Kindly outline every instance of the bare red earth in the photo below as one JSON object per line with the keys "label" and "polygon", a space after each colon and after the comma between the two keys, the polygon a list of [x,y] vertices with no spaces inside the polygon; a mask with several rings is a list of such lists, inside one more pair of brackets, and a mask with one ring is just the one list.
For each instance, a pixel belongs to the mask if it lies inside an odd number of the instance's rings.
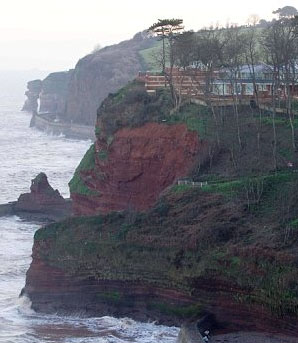
{"label": "bare red earth", "polygon": [[[98,213],[107,213],[111,211],[128,210],[145,210],[150,208],[156,201],[162,191],[172,184],[179,178],[187,176],[195,165],[199,156],[207,156],[207,143],[200,141],[196,131],[189,131],[185,124],[169,125],[154,123],[150,123],[138,128],[123,128],[116,133],[110,147],[104,140],[96,140],[96,161],[94,170],[81,174],[83,179],[90,189],[98,192],[99,196],[87,196],[76,194],[72,194],[74,214],[79,215],[90,215]],[[101,151],[107,152],[107,158],[101,160],[99,156]]]}

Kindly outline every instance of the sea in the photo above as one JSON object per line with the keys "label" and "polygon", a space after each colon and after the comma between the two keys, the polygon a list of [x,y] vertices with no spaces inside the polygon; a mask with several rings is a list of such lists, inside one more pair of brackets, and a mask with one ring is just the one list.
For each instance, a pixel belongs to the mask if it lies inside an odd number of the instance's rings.
{"label": "sea", "polygon": [[[25,297],[18,297],[25,284],[25,276],[31,262],[31,255],[34,233],[43,223],[23,221],[17,216],[0,217],[0,343],[58,343],[122,343],[126,342],[147,343],[176,343],[179,329],[175,327],[160,326],[153,323],[140,323],[128,318],[117,319],[110,317],[85,318],[76,316],[71,316],[46,315],[34,312],[30,306],[30,300]],[[9,87],[9,93],[5,86],[0,89],[0,204],[16,200],[21,193],[28,192],[32,179],[41,171],[47,174],[50,184],[64,196],[69,197],[68,183],[72,176],[76,167],[91,143],[87,141],[68,139],[62,136],[52,136],[29,127],[31,115],[20,111],[24,99],[23,92],[14,94],[14,87]]]}

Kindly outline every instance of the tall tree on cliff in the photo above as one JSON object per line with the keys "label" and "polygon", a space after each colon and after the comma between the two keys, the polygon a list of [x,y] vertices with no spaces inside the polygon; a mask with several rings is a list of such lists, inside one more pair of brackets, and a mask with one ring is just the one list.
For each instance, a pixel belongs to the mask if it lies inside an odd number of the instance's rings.
{"label": "tall tree on cliff", "polygon": [[238,78],[240,74],[241,67],[245,62],[245,52],[246,48],[245,41],[245,37],[243,31],[238,27],[227,27],[223,34],[225,43],[222,56],[222,64],[225,68],[225,76],[229,80],[233,105],[237,128],[237,137],[240,150],[242,147],[242,143],[240,126],[239,109],[239,103],[242,96],[242,86],[240,82],[239,84]]}
{"label": "tall tree on cliff", "polygon": [[184,97],[190,96],[193,90],[191,86],[188,90],[184,86],[185,77],[192,78],[192,74],[189,67],[192,63],[194,59],[195,35],[194,31],[186,31],[176,37],[173,47],[173,57],[175,61],[175,66],[183,73],[175,73],[175,83],[176,109],[180,108],[182,101],[182,92]]}
{"label": "tall tree on cliff", "polygon": [[273,11],[273,14],[277,14],[278,15],[280,19],[288,18],[292,18],[298,15],[298,12],[296,8],[292,6],[285,6],[282,8],[280,8],[275,11]]}
{"label": "tall tree on cliff", "polygon": [[184,29],[183,25],[183,20],[181,19],[158,19],[158,22],[150,26],[148,30],[150,32],[157,36],[162,42],[162,70],[163,74],[165,72],[167,57],[167,52],[166,54],[167,46],[167,42],[171,44],[176,36]]}
{"label": "tall tree on cliff", "polygon": [[[182,32],[184,28],[182,19],[176,19],[158,19],[158,22],[153,24],[149,27],[148,31],[152,33],[161,39],[162,43],[162,56],[161,60],[162,68],[162,72],[168,84],[169,84],[174,108],[177,108],[178,104],[178,101],[174,86],[173,73],[173,69],[175,65],[175,61],[176,57],[175,54],[174,43],[178,35]],[[169,63],[169,68],[166,69],[166,64],[167,60]]]}
{"label": "tall tree on cliff", "polygon": [[276,122],[277,104],[277,100],[280,96],[281,74],[282,58],[280,35],[279,29],[280,29],[279,25],[274,22],[264,31],[262,44],[264,51],[267,64],[270,65],[270,70],[272,77],[271,102],[272,110],[272,118],[273,138],[273,142],[272,146],[273,150],[273,156],[274,168],[277,169],[277,141]]}
{"label": "tall tree on cliff", "polygon": [[220,145],[219,133],[218,124],[218,120],[216,112],[213,103],[212,98],[217,91],[215,89],[214,80],[216,79],[217,75],[216,71],[218,70],[221,64],[223,49],[225,42],[222,36],[222,30],[215,28],[211,27],[210,29],[205,29],[200,31],[196,36],[194,44],[194,48],[193,61],[192,66],[194,71],[193,75],[195,79],[197,77],[196,84],[200,84],[200,79],[202,74],[202,70],[205,71],[204,75],[203,90],[202,87],[199,91],[204,93],[205,98],[208,105],[211,109],[216,129],[217,144]]}
{"label": "tall tree on cliff", "polygon": [[257,64],[261,61],[262,57],[261,56],[261,50],[259,46],[259,40],[256,22],[254,22],[247,30],[244,35],[245,51],[245,60],[249,70],[250,77],[252,81],[253,87],[253,95],[255,103],[259,113],[259,120],[257,126],[257,142],[258,152],[260,156],[260,146],[262,126],[262,110],[259,105],[259,88],[257,82],[257,74],[256,68]]}
{"label": "tall tree on cliff", "polygon": [[298,48],[298,36],[296,32],[296,20],[285,18],[287,19],[282,19],[275,22],[267,29],[265,36],[265,42],[264,46],[270,59],[270,65],[272,66],[274,78],[276,81],[272,84],[278,89],[274,89],[275,96],[273,100],[273,111],[276,106],[276,99],[280,94],[278,93],[283,92],[282,97],[285,101],[285,107],[287,112],[292,135],[292,145],[294,150],[296,150],[295,131],[294,125],[293,102],[293,88],[297,81],[297,70]]}

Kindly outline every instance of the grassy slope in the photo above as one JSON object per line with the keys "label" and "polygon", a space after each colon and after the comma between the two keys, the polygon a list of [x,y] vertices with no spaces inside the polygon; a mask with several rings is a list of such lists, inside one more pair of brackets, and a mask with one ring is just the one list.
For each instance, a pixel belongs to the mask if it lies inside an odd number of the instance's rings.
{"label": "grassy slope", "polygon": [[148,71],[156,72],[161,70],[161,68],[156,57],[160,54],[162,48],[162,44],[161,41],[157,41],[153,47],[139,51],[139,53],[143,61],[143,63],[145,67],[144,69]]}
{"label": "grassy slope", "polygon": [[99,194],[95,191],[88,188],[83,179],[82,176],[83,173],[94,169],[95,165],[95,148],[93,143],[85,154],[78,167],[77,167],[73,176],[69,183],[70,192],[89,196],[96,195]]}
{"label": "grassy slope", "polygon": [[[64,269],[68,274],[83,277],[94,277],[99,279],[141,281],[161,287],[179,289],[195,297],[200,293],[195,284],[205,279],[221,280],[234,288],[233,301],[251,304],[263,304],[277,316],[298,314],[298,271],[296,249],[298,242],[297,217],[297,198],[292,204],[290,217],[283,217],[282,204],[284,196],[294,197],[297,192],[298,177],[297,173],[282,173],[272,176],[268,176],[264,182],[261,199],[248,208],[246,198],[247,182],[216,184],[205,189],[181,188],[173,187],[159,202],[154,209],[147,213],[112,213],[106,216],[72,219],[40,229],[35,236],[35,240],[48,242],[50,249],[44,249],[41,253],[44,260],[51,265]],[[199,308],[201,303],[193,303]]]}

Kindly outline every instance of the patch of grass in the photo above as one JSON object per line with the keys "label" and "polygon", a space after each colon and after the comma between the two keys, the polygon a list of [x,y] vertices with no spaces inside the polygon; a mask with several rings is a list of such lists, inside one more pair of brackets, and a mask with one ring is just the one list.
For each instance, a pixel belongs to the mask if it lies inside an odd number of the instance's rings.
{"label": "patch of grass", "polygon": [[[279,117],[275,118],[275,124],[278,126],[284,126],[288,128],[290,128],[290,122],[288,118],[282,118]],[[263,124],[272,126],[273,124],[273,119],[270,117],[265,117],[261,119]],[[294,128],[298,128],[298,119],[294,119],[293,122]]]}
{"label": "patch of grass", "polygon": [[133,80],[123,87],[119,89],[116,93],[110,93],[109,96],[110,101],[112,106],[116,106],[120,104],[128,105],[140,100],[144,99],[145,100],[148,96],[145,90],[146,89],[140,88],[140,84],[138,80]]}
{"label": "patch of grass", "polygon": [[109,302],[107,303],[118,304],[121,300],[121,296],[120,292],[114,291],[110,291],[112,292],[107,292],[97,293],[96,296],[99,300]]}
{"label": "patch of grass", "polygon": [[240,190],[244,183],[244,180],[238,180],[230,181],[215,183],[210,183],[203,187],[202,190],[206,192],[219,193],[229,197],[232,197],[236,195],[239,190]]}
{"label": "patch of grass", "polygon": [[119,241],[119,240],[122,241],[120,240],[125,240],[128,233],[132,227],[133,226],[127,223],[123,223],[120,228],[118,232],[116,233],[115,238],[115,239]]}
{"label": "patch of grass", "polygon": [[168,213],[170,209],[170,205],[166,202],[165,203],[164,199],[160,199],[157,205],[154,207],[154,211],[160,215],[161,217],[166,216],[167,216]]}
{"label": "patch of grass", "polygon": [[171,187],[171,191],[175,193],[183,193],[193,189],[195,188],[191,185],[189,184],[183,184],[179,185],[177,184]]}
{"label": "patch of grass", "polygon": [[148,304],[149,309],[154,309],[159,311],[162,313],[169,315],[173,315],[180,318],[186,319],[193,318],[197,318],[202,314],[202,310],[203,310],[201,305],[193,305],[185,306],[173,305],[165,303],[158,303],[154,302]]}
{"label": "patch of grass", "polygon": [[279,150],[278,148],[278,153],[284,158],[290,161],[294,159],[295,157],[295,151],[294,153],[293,149],[289,148],[280,148]]}
{"label": "patch of grass", "polygon": [[108,159],[108,152],[106,150],[102,150],[98,152],[98,158],[103,161],[104,161]]}
{"label": "patch of grass", "polygon": [[157,40],[153,47],[148,48],[143,50],[140,50],[139,53],[140,56],[143,61],[143,68],[145,68],[145,70],[154,72],[161,71],[161,66],[158,62],[156,58],[157,55],[161,53],[162,46],[162,42]]}
{"label": "patch of grass", "polygon": [[298,219],[295,219],[291,220],[288,224],[289,228],[290,226],[291,228],[296,230],[297,228],[298,230]]}
{"label": "patch of grass", "polygon": [[255,188],[262,189],[261,193],[262,197],[260,204],[263,204],[267,206],[270,204],[270,200],[274,195],[276,193],[280,193],[284,188],[286,184],[294,181],[298,179],[298,173],[292,172],[286,172],[283,171],[267,175],[252,177],[245,177],[230,181],[214,182],[210,182],[201,189],[206,192],[219,193],[231,198],[238,196],[246,192],[257,191]]}
{"label": "patch of grass", "polygon": [[178,113],[173,114],[166,116],[167,124],[185,123],[190,131],[196,131],[201,138],[208,138],[212,137],[212,130],[211,117],[210,110],[206,107],[201,105],[193,104],[186,104],[181,107]]}
{"label": "patch of grass", "polygon": [[43,227],[36,231],[34,236],[34,240],[39,241],[39,240],[50,239],[55,239],[58,231],[61,226],[61,224],[55,223],[56,224],[51,224],[46,227]]}
{"label": "patch of grass", "polygon": [[69,183],[70,192],[79,194],[84,195],[90,195],[90,196],[99,194],[97,191],[89,189],[82,179],[81,176],[81,172],[93,170],[95,165],[95,148],[94,144],[92,144],[84,156],[79,165],[76,169],[73,177]]}
{"label": "patch of grass", "polygon": [[101,130],[99,126],[96,126],[95,129],[95,136],[98,138],[100,136]]}

